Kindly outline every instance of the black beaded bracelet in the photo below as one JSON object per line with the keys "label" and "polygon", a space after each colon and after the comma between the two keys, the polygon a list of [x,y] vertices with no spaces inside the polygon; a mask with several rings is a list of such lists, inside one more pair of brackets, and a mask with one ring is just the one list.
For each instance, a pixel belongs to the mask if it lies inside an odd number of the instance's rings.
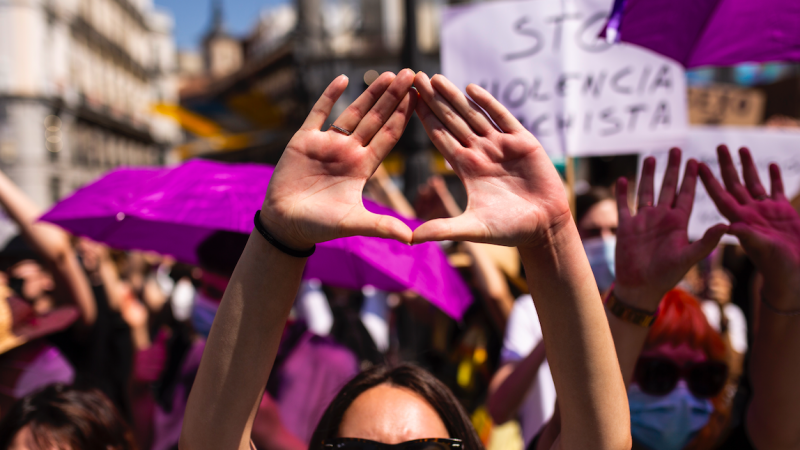
{"label": "black beaded bracelet", "polygon": [[286,246],[273,237],[266,229],[263,225],[260,219],[260,214],[261,210],[258,210],[255,214],[254,221],[255,229],[271,244],[279,250],[284,253],[291,256],[301,258],[307,258],[314,254],[317,245],[313,245],[310,249],[302,250],[296,250]]}

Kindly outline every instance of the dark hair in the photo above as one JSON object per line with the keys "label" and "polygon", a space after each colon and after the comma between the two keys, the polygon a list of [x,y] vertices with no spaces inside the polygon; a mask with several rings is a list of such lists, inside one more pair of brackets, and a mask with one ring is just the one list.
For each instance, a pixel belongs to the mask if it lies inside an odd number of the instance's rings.
{"label": "dark hair", "polygon": [[444,423],[451,438],[462,439],[465,450],[479,450],[484,448],[466,412],[448,387],[424,369],[408,364],[403,364],[393,367],[383,365],[375,366],[359,374],[344,386],[330,404],[320,420],[311,438],[308,450],[322,450],[323,441],[337,437],[341,422],[346,411],[357,397],[371,388],[385,384],[409,389],[423,398],[434,408]]}
{"label": "dark hair", "polygon": [[44,448],[54,447],[63,448],[67,445],[74,450],[136,450],[133,434],[109,399],[96,389],[82,390],[60,384],[54,384],[18,400],[0,423],[0,448],[4,449],[9,447],[17,433],[25,427],[29,427],[37,447]]}
{"label": "dark hair", "polygon": [[245,248],[249,235],[245,234],[227,231],[217,231],[204,240],[196,249],[196,254],[201,268],[227,277],[231,276],[238,261]]}
{"label": "dark hair", "polygon": [[594,205],[608,199],[613,199],[613,197],[610,190],[602,187],[592,187],[589,191],[576,197],[575,202],[575,220],[576,224],[579,224],[583,218]]}

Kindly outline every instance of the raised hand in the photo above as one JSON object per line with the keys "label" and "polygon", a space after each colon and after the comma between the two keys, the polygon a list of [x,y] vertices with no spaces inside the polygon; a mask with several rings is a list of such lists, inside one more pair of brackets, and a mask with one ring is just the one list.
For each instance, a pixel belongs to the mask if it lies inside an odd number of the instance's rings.
{"label": "raised hand", "polygon": [[718,243],[728,226],[720,224],[709,229],[699,241],[689,243],[687,228],[693,205],[698,172],[698,162],[692,159],[687,162],[683,182],[678,191],[678,183],[681,160],[681,150],[674,148],[670,151],[668,163],[658,201],[654,204],[654,183],[655,161],[651,156],[645,160],[638,189],[638,204],[636,215],[631,214],[628,204],[628,186],[626,178],[620,178],[617,182],[616,192],[619,217],[616,251],[616,275],[615,292],[624,301],[646,310],[655,310],[662,297],[682,279],[691,267],[708,255]]}
{"label": "raised hand", "polygon": [[549,233],[556,231],[567,222],[572,220],[565,192],[559,176],[542,146],[504,107],[485,90],[475,85],[468,85],[467,92],[475,103],[471,101],[443,76],[437,74],[431,79],[421,72],[416,75],[415,85],[422,100],[417,105],[417,112],[428,134],[437,148],[448,161],[465,185],[469,199],[466,211],[457,217],[429,221],[417,228],[413,236],[414,242],[437,240],[465,240],[511,246],[535,246],[541,244]]}
{"label": "raised hand", "polygon": [[347,87],[348,79],[342,75],[330,84],[314,107],[303,125],[287,146],[272,176],[261,214],[261,219],[267,229],[282,243],[296,249],[305,249],[316,243],[352,235],[378,236],[411,242],[412,231],[397,218],[370,213],[363,207],[362,194],[366,182],[399,139],[416,105],[417,93],[411,88],[414,78],[414,71],[406,69],[397,74],[384,73],[352,104],[339,116],[334,125],[344,130],[353,131],[351,135],[332,129],[321,131],[336,101]]}
{"label": "raised hand", "polygon": [[725,187],[724,189],[705,164],[700,166],[700,175],[707,190],[721,213],[731,222],[729,233],[735,235],[748,255],[764,277],[766,290],[771,304],[779,308],[796,309],[800,307],[800,252],[800,217],[785,196],[779,167],[775,164],[770,165],[771,197],[761,184],[755,164],[748,149],[740,149],[745,185],[741,183],[727,146],[719,146],[718,153],[720,168]]}

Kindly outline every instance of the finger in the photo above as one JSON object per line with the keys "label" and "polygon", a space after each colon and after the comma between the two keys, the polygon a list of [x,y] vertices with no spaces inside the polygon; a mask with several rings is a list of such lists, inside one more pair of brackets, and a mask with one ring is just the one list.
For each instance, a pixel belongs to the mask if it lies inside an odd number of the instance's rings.
{"label": "finger", "polygon": [[350,105],[339,116],[333,124],[348,131],[353,131],[381,97],[396,77],[392,72],[384,72]]}
{"label": "finger", "polygon": [[684,257],[686,258],[684,267],[689,267],[693,266],[708,256],[716,247],[719,243],[721,238],[728,230],[730,226],[723,224],[717,224],[706,231],[701,239],[689,245],[684,253]]}
{"label": "finger", "polygon": [[343,236],[357,236],[378,237],[392,239],[405,243],[411,243],[413,234],[412,230],[404,223],[397,218],[391,216],[371,213],[362,206],[359,210],[349,215],[346,219],[342,221],[342,232]]}
{"label": "finger", "polygon": [[319,130],[323,127],[329,116],[334,105],[346,88],[348,84],[348,77],[344,75],[340,75],[330,83],[314,106],[304,122],[301,129],[308,130]]}
{"label": "finger", "polygon": [[742,147],[739,151],[743,167],[742,171],[744,180],[748,191],[753,199],[762,199],[768,197],[765,189],[761,183],[756,166],[753,160],[749,149]]}
{"label": "finger", "polygon": [[401,137],[415,109],[418,97],[416,90],[409,88],[406,94],[388,120],[372,139],[369,145],[381,162],[394,147]]}
{"label": "finger", "polygon": [[707,165],[703,163],[699,167],[699,175],[709,195],[714,202],[721,214],[733,222],[740,220],[740,215],[739,210],[741,207],[734,197],[722,187]]}
{"label": "finger", "polygon": [[419,72],[416,76],[414,84],[419,92],[421,98],[438,119],[460,143],[465,144],[475,136],[475,134],[464,119],[442,95],[434,89],[430,80],[425,73]]}
{"label": "finger", "polygon": [[403,69],[392,82],[377,102],[364,117],[353,132],[353,136],[363,145],[367,145],[375,135],[391,117],[400,102],[407,96],[409,89],[412,85],[414,80],[414,72],[408,69]]}
{"label": "finger", "polygon": [[638,196],[638,206],[637,211],[643,208],[653,206],[654,188],[653,183],[654,179],[655,165],[656,163],[654,157],[649,157],[644,160],[641,178],[639,183]]}
{"label": "finger", "polygon": [[782,201],[786,200],[786,197],[784,193],[784,188],[780,169],[777,164],[772,163],[769,167],[771,183],[772,199]]}
{"label": "finger", "polygon": [[616,187],[616,196],[618,211],[618,219],[621,225],[624,220],[628,220],[631,216],[628,203],[628,181],[625,177],[621,177],[617,180]]}
{"label": "finger", "polygon": [[439,120],[424,100],[420,99],[416,104],[416,112],[422,122],[423,126],[434,145],[452,165],[455,152],[463,148],[447,127]]}
{"label": "finger", "polygon": [[519,121],[497,100],[487,91],[478,85],[469,84],[466,89],[468,95],[482,108],[487,112],[494,123],[504,132],[511,133],[525,129]]}
{"label": "finger", "polygon": [[664,176],[658,202],[659,206],[664,205],[672,208],[675,199],[680,171],[681,153],[680,149],[676,148],[672,148],[669,153],[668,164]]}
{"label": "finger", "polygon": [[451,82],[444,76],[437,74],[431,79],[431,83],[435,90],[443,96],[456,110],[467,123],[478,135],[485,136],[497,131],[495,127],[481,109],[475,103],[471,101]]}
{"label": "finger", "polygon": [[695,196],[698,171],[698,164],[696,160],[691,159],[687,162],[680,192],[675,201],[675,209],[679,209],[685,212],[688,217],[691,213],[693,206]]}
{"label": "finger", "polygon": [[485,226],[470,213],[467,212],[454,218],[447,218],[431,220],[424,223],[414,230],[413,237],[414,244],[432,241],[441,241],[446,240],[461,241],[486,242]]}
{"label": "finger", "polygon": [[717,149],[721,174],[726,188],[737,201],[742,204],[748,203],[752,200],[745,188],[741,183],[735,166],[728,149],[726,145],[720,145]]}

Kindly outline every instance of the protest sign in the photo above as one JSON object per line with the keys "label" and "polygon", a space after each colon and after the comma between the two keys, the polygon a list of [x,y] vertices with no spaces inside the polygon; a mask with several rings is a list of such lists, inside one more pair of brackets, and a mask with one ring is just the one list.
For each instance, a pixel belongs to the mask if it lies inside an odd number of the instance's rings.
{"label": "protest sign", "polygon": [[541,142],[551,157],[601,155],[635,153],[644,146],[658,143],[666,147],[685,134],[687,124],[686,88],[683,68],[674,61],[644,49],[624,43],[612,45],[597,37],[612,6],[612,0],[535,0],[473,4],[448,7],[443,16],[441,32],[441,54],[442,72],[462,90],[470,83],[481,85],[502,102]]}
{"label": "protest sign", "polygon": [[[738,149],[743,146],[749,148],[757,166],[761,181],[769,193],[770,185],[768,168],[770,163],[776,163],[780,166],[786,195],[791,199],[800,192],[800,131],[747,127],[728,127],[694,126],[689,128],[685,142],[682,147],[684,164],[690,158],[706,163],[721,181],[716,152],[717,145],[726,144],[730,149],[740,175],[741,165],[738,154]],[[695,201],[688,229],[690,240],[700,239],[706,230],[717,223],[729,223],[726,219],[721,215],[702,184],[698,182]],[[665,148],[642,156],[641,161],[649,155],[656,157],[655,192],[659,192],[667,163],[669,149]],[[737,242],[735,238],[727,235],[723,241],[731,243]]]}

